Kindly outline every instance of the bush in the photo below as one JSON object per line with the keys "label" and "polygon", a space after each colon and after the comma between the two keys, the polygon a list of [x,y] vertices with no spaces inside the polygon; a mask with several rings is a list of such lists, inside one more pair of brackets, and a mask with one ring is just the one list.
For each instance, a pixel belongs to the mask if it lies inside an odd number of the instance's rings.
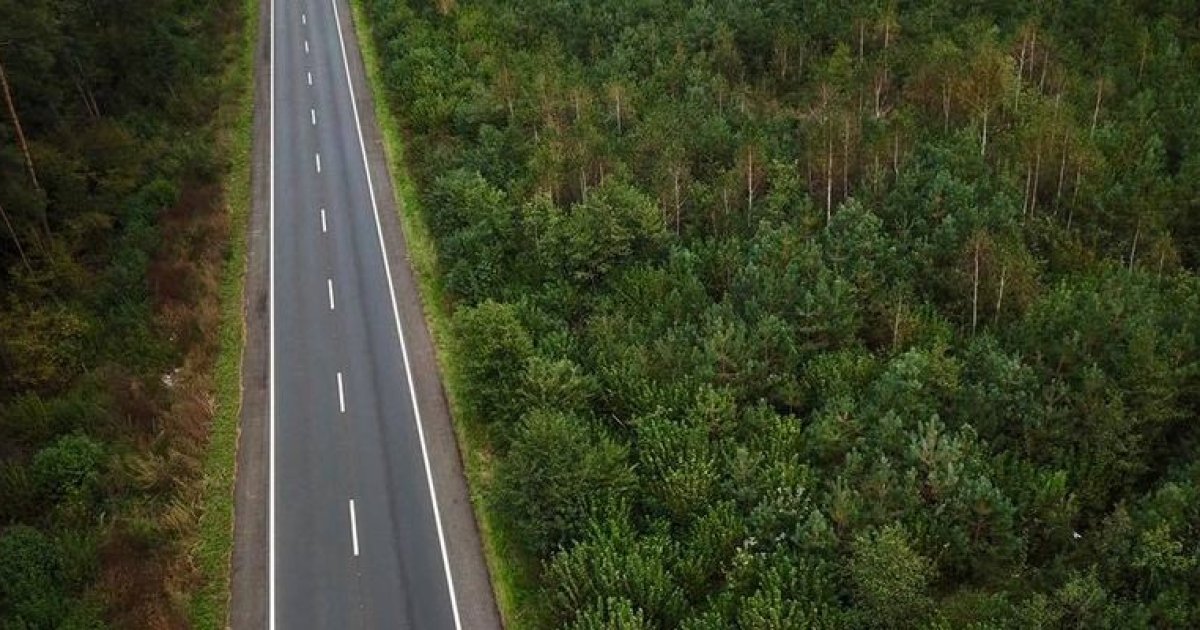
{"label": "bush", "polygon": [[62,437],[53,444],[39,451],[33,459],[32,473],[39,490],[46,496],[56,499],[75,498],[87,502],[93,497],[100,483],[100,473],[106,458],[103,446],[85,435],[76,433]]}
{"label": "bush", "polygon": [[0,609],[5,611],[6,628],[52,628],[57,626],[62,616],[64,601],[61,577],[61,562],[54,544],[41,532],[31,527],[19,525],[6,530],[0,537]]}
{"label": "bush", "polygon": [[912,548],[905,530],[898,526],[889,526],[872,535],[858,537],[854,542],[850,571],[859,608],[864,614],[863,625],[874,627],[901,628],[918,627],[933,606],[926,589],[933,573],[931,563]]}
{"label": "bush", "polygon": [[489,300],[475,307],[458,309],[454,315],[452,324],[457,342],[461,389],[464,403],[475,418],[491,424],[513,422],[519,417],[521,402],[514,394],[520,384],[526,361],[533,351],[532,340],[518,318],[517,308],[513,305],[497,303]]}
{"label": "bush", "polygon": [[517,429],[508,455],[500,466],[496,496],[501,509],[507,512],[525,534],[526,545],[540,554],[544,554],[579,537],[591,522],[622,505],[635,480],[625,447],[604,436],[599,436],[582,420],[559,412],[542,410],[533,412],[523,420]]}

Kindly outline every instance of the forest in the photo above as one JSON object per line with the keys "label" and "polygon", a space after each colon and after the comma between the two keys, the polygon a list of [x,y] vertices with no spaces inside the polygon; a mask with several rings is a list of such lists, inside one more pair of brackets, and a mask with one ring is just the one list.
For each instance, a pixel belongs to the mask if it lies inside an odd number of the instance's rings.
{"label": "forest", "polygon": [[492,574],[515,572],[518,607],[505,610],[510,626],[534,628],[1200,628],[1200,443],[1200,5],[1189,1],[956,2],[657,0],[360,0],[380,55],[384,105],[403,125],[406,162],[436,252],[438,281],[449,312],[459,421],[483,428],[488,469],[478,494],[507,540]]}
{"label": "forest", "polygon": [[0,627],[7,629],[186,628],[189,596],[199,579],[189,553],[197,526],[205,443],[213,410],[212,379],[218,306],[215,293],[231,237],[221,194],[226,159],[216,129],[228,56],[243,23],[243,4],[235,0],[0,0],[0,273]]}

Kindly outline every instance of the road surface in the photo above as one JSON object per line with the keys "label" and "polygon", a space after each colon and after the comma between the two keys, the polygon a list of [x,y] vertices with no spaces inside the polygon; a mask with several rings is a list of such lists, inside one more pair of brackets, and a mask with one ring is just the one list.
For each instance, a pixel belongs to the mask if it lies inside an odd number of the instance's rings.
{"label": "road surface", "polygon": [[[437,489],[436,472],[419,409],[401,311],[412,306],[399,304],[380,213],[392,208],[390,200],[380,200],[379,170],[373,174],[362,122],[374,123],[357,101],[363,86],[357,48],[345,0],[271,0],[269,11],[269,220],[268,462],[266,623],[271,628],[471,628],[461,620]],[[234,623],[254,624],[238,618],[238,608],[250,610],[235,583]],[[462,504],[451,508],[461,521]]]}

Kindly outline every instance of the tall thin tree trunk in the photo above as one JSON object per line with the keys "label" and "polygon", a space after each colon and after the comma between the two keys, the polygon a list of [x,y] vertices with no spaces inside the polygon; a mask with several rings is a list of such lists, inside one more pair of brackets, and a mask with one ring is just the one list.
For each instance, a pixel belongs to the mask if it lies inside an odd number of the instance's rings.
{"label": "tall thin tree trunk", "polygon": [[18,236],[10,221],[8,216],[2,205],[0,205],[0,216],[3,220],[17,249],[21,259],[27,271],[32,275],[32,269]]}
{"label": "tall thin tree trunk", "polygon": [[1139,58],[1137,81],[1140,83],[1142,81],[1143,73],[1148,51],[1148,43],[1144,41]]}
{"label": "tall thin tree trunk", "polygon": [[3,64],[0,62],[0,85],[3,89],[5,99],[9,113],[14,125],[14,130],[32,182],[35,189],[41,190],[34,165],[19,117],[17,113]]}
{"label": "tall thin tree trunk", "polygon": [[622,135],[622,120],[621,99],[619,91],[616,96],[616,113],[618,129],[618,135]]}
{"label": "tall thin tree trunk", "polygon": [[901,319],[901,315],[903,310],[903,296],[898,301],[897,309],[896,309],[893,326],[893,330],[892,345],[893,349],[897,346],[899,339],[899,327]]}
{"label": "tall thin tree trunk", "polygon": [[1030,193],[1031,195],[1030,213],[1031,217],[1035,213],[1037,204],[1037,199],[1040,177],[1040,164],[1042,156],[1040,142],[1039,142],[1036,149],[1036,160],[1034,170],[1034,178]]}
{"label": "tall thin tree trunk", "polygon": [[973,285],[972,312],[972,335],[976,334],[978,309],[979,268],[980,246],[977,237],[975,245],[974,262]]}
{"label": "tall thin tree trunk", "polygon": [[843,199],[848,198],[848,178],[849,160],[850,138],[850,125],[849,116],[846,116],[844,120],[843,151],[843,171],[842,175],[843,193]]}
{"label": "tall thin tree trunk", "polygon": [[1091,124],[1090,135],[1094,135],[1098,120],[1098,118],[1102,101],[1103,87],[1103,78],[1097,78],[1097,87],[1095,104]]}
{"label": "tall thin tree trunk", "polygon": [[1055,199],[1056,205],[1060,203],[1064,183],[1066,162],[1067,162],[1067,149],[1064,143],[1060,161],[1060,166],[1056,190]]}
{"label": "tall thin tree trunk", "polygon": [[899,133],[894,135],[893,150],[893,170],[894,174],[898,179],[899,173]]}
{"label": "tall thin tree trunk", "polygon": [[1140,225],[1135,231],[1132,242],[1130,258],[1129,263],[1129,271],[1132,272],[1134,268],[1136,253],[1137,244],[1140,233]]}
{"label": "tall thin tree trunk", "polygon": [[1032,177],[1031,172],[1031,166],[1027,164],[1026,174],[1023,192],[1022,218],[1027,216],[1029,204],[1029,195],[1030,185]]}
{"label": "tall thin tree trunk", "polygon": [[988,134],[988,124],[989,110],[985,108],[983,114],[982,135],[980,156],[984,157],[986,153],[987,140]]}
{"label": "tall thin tree trunk", "polygon": [[1047,69],[1049,62],[1049,50],[1043,56],[1043,61],[1039,81],[1039,91],[1044,93],[1044,87],[1045,81],[1047,74]]}
{"label": "tall thin tree trunk", "polygon": [[827,158],[826,181],[826,198],[827,226],[831,221],[832,196],[833,176],[833,159],[832,134],[831,131],[827,134]]}
{"label": "tall thin tree trunk", "polygon": [[677,236],[680,232],[681,202],[680,191],[680,177],[679,168],[677,167],[673,170],[674,190],[675,220],[675,224]]}
{"label": "tall thin tree trunk", "polygon": [[949,81],[948,81],[943,84],[943,91],[942,104],[944,124],[944,132],[948,132],[949,126],[950,87]]}
{"label": "tall thin tree trunk", "polygon": [[859,20],[859,35],[858,58],[859,64],[861,65],[863,61],[864,55],[865,26],[865,20]]}
{"label": "tall thin tree trunk", "polygon": [[1005,286],[1007,265],[1003,265],[1002,269],[994,317],[994,325],[998,325],[999,318],[1001,310]]}
{"label": "tall thin tree trunk", "polygon": [[752,211],[754,196],[753,158],[753,147],[750,147],[748,151],[747,168],[747,200],[748,202],[747,209],[748,216]]}
{"label": "tall thin tree trunk", "polygon": [[1026,49],[1028,45],[1028,39],[1023,37],[1018,67],[1017,79],[1014,86],[1014,111],[1018,110],[1024,72],[1026,56]]}

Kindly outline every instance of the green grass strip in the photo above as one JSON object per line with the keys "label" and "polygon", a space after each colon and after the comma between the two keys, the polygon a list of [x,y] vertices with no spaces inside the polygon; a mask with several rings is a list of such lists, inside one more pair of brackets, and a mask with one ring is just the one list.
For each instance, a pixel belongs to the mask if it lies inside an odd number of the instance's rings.
{"label": "green grass strip", "polygon": [[227,52],[226,70],[222,78],[223,94],[229,96],[229,105],[222,105],[216,121],[218,144],[228,162],[223,191],[230,227],[226,258],[219,289],[220,310],[219,347],[215,367],[215,409],[204,463],[203,496],[198,536],[192,554],[201,582],[191,599],[189,614],[195,628],[216,629],[226,627],[229,602],[230,562],[233,540],[233,512],[237,441],[241,400],[241,363],[245,329],[243,308],[249,216],[251,205],[251,161],[254,109],[254,76],[253,55],[258,35],[258,0],[244,0],[240,37],[232,41]]}

